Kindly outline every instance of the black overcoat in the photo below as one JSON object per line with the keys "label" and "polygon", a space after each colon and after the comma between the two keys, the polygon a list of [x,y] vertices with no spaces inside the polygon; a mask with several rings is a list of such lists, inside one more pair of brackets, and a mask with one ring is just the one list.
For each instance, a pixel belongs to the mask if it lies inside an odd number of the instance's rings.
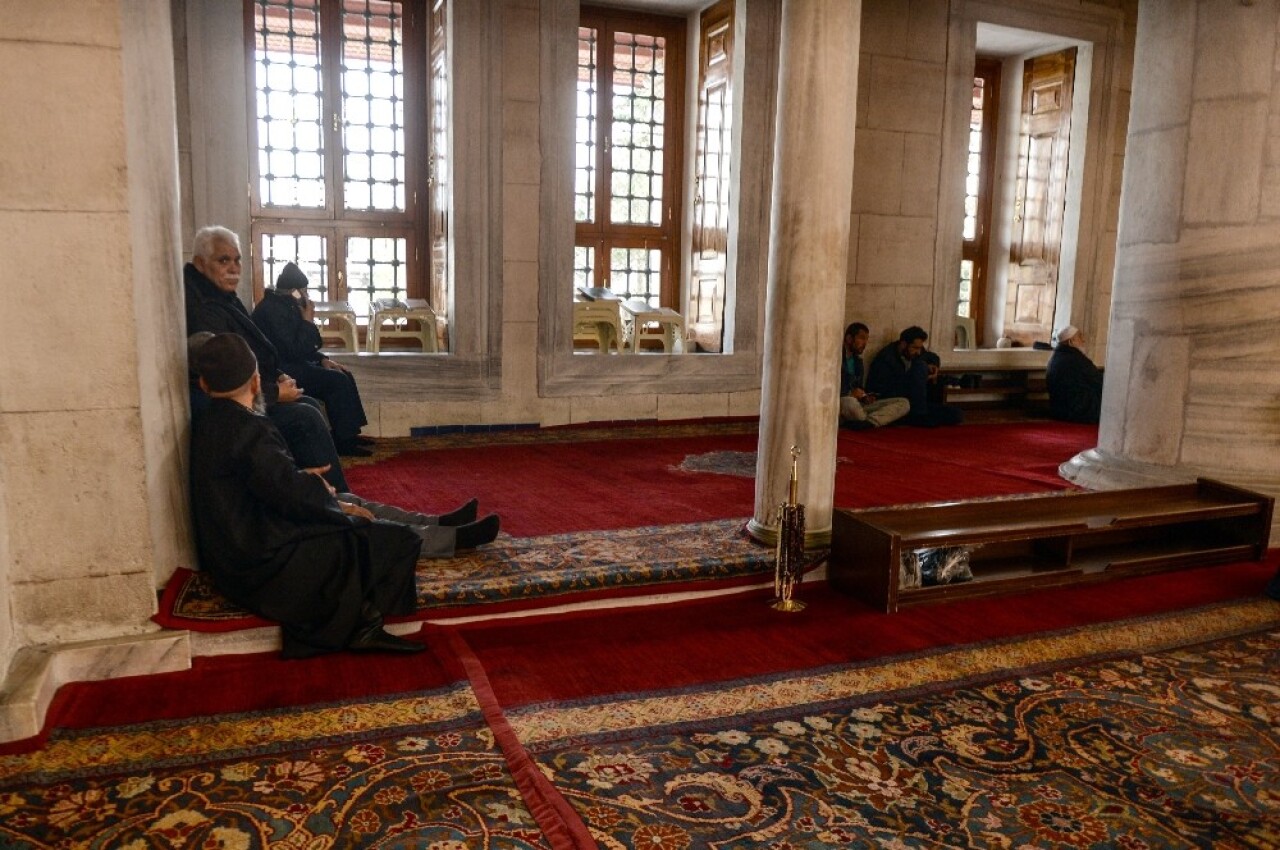
{"label": "black overcoat", "polygon": [[1073,346],[1062,344],[1055,349],[1046,368],[1046,383],[1049,394],[1051,415],[1055,418],[1073,422],[1095,424],[1100,421],[1103,374],[1084,352]]}
{"label": "black overcoat", "polygon": [[184,296],[188,336],[197,332],[236,333],[245,339],[257,359],[263,395],[269,406],[277,403],[281,359],[275,346],[262,332],[236,294],[223,292],[191,263],[184,266]]}
{"label": "black overcoat", "polygon": [[193,521],[200,564],[229,599],[260,616],[282,623],[286,655],[297,657],[344,648],[358,626],[367,619],[367,602],[384,615],[410,614],[415,604],[414,570],[422,542],[409,527],[395,523],[370,522],[345,515],[320,478],[299,470],[272,421],[229,399],[218,398],[193,425],[191,459],[191,493]]}
{"label": "black overcoat", "polygon": [[252,313],[252,319],[267,339],[273,343],[286,370],[294,364],[320,365],[324,358],[320,350],[324,343],[318,327],[303,316],[300,303],[287,292],[267,290]]}

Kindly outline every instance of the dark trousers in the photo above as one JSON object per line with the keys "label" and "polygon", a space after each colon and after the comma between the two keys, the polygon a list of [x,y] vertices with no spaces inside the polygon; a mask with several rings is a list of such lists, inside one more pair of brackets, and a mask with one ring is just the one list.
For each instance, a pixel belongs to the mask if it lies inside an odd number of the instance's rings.
{"label": "dark trousers", "polygon": [[304,539],[294,544],[293,561],[308,565],[304,573],[289,569],[251,595],[236,600],[245,608],[282,625],[283,658],[304,658],[345,648],[358,630],[372,618],[411,614],[416,608],[415,569],[422,541],[407,525],[377,521],[336,534]]}
{"label": "dark trousers", "polygon": [[282,434],[299,468],[330,467],[323,477],[339,492],[347,492],[349,488],[328,425],[318,403],[313,399],[305,396],[295,402],[269,405],[266,413]]}
{"label": "dark trousers", "polygon": [[920,427],[933,427],[955,425],[963,423],[963,409],[954,406],[939,404],[930,404],[921,412],[913,411],[901,420],[905,424]]}
{"label": "dark trousers", "polygon": [[309,364],[287,364],[282,370],[293,377],[307,396],[315,398],[323,402],[335,440],[339,442],[352,440],[368,422],[365,414],[354,377],[342,371]]}

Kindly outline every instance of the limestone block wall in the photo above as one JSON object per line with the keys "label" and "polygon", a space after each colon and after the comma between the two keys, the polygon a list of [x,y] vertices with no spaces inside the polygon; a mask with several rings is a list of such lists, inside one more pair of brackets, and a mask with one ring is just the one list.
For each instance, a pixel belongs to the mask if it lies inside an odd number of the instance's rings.
{"label": "limestone block wall", "polygon": [[932,333],[935,350],[949,350],[957,287],[966,134],[955,129],[967,121],[970,69],[961,58],[973,56],[978,22],[1092,42],[1098,58],[1091,69],[1094,89],[1089,108],[1088,164],[1084,176],[1078,252],[1076,256],[1071,315],[1091,332],[1091,353],[1098,358],[1105,354],[1129,87],[1129,74],[1137,0],[1116,0],[1084,5],[1067,0],[954,2],[943,0],[888,0],[863,5],[852,221],[845,319],[866,321],[872,328],[872,350],[910,324],[920,324]]}
{"label": "limestone block wall", "polygon": [[845,312],[848,321],[861,320],[872,328],[871,352],[913,323],[928,328],[931,324],[943,125],[949,10],[948,3],[917,0],[863,3],[849,265]]}
{"label": "limestone block wall", "polygon": [[1280,70],[1276,58],[1280,40],[1280,6],[1270,1],[1250,5],[1183,2],[1141,7],[1134,73],[1134,93],[1120,221],[1112,329],[1099,448],[1107,456],[1189,475],[1206,474],[1272,493],[1280,493],[1280,455],[1275,450],[1280,414],[1280,287]]}
{"label": "limestone block wall", "polygon": [[[138,284],[150,280],[151,262],[139,260],[138,247],[149,239],[166,247],[136,216],[146,191],[130,172],[131,114],[140,104],[125,82],[140,69],[126,58],[126,40],[147,35],[158,11],[167,19],[167,3],[125,4],[104,0],[72,4],[7,4],[0,16],[0,109],[9,118],[0,124],[0,228],[8,235],[4,310],[0,314],[0,604],[5,609],[0,634],[0,671],[8,666],[19,647],[113,637],[147,630],[155,604],[156,566],[152,495],[180,479],[176,462],[163,475],[148,467],[172,448],[149,442],[144,431],[158,415],[159,377],[153,362],[155,328],[140,329],[138,319],[156,306]],[[170,552],[182,548],[177,535],[163,545]],[[149,152],[131,151],[145,162]]]}

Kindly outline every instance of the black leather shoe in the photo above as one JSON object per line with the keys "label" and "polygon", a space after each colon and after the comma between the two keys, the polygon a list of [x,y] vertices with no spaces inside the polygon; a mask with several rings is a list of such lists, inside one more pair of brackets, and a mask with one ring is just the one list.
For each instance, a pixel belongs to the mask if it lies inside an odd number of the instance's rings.
{"label": "black leather shoe", "polygon": [[370,450],[359,445],[353,440],[349,442],[345,441],[335,443],[335,447],[340,456],[349,457],[371,457],[374,453]]}
{"label": "black leather shoe", "polygon": [[363,435],[357,435],[354,439],[357,444],[363,446],[372,446],[376,445],[377,441],[375,438]]}
{"label": "black leather shoe", "polygon": [[348,645],[348,649],[358,652],[416,653],[426,649],[424,644],[414,642],[388,633],[380,627],[360,631]]}

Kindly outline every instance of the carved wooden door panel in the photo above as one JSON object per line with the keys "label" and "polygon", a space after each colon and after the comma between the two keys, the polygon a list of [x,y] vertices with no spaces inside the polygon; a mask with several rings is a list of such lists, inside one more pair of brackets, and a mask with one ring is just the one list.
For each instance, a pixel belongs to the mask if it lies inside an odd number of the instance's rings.
{"label": "carved wooden door panel", "polygon": [[1061,250],[1069,154],[1076,47],[1031,59],[1024,64],[1021,130],[1008,287],[1003,335],[1027,347],[1035,341],[1048,341],[1052,334]]}
{"label": "carved wooden door panel", "polygon": [[686,317],[686,345],[696,344],[698,350],[716,352],[723,351],[723,339],[727,258],[732,110],[733,0],[722,0],[702,13],[700,32],[697,142],[691,252],[691,268]]}

